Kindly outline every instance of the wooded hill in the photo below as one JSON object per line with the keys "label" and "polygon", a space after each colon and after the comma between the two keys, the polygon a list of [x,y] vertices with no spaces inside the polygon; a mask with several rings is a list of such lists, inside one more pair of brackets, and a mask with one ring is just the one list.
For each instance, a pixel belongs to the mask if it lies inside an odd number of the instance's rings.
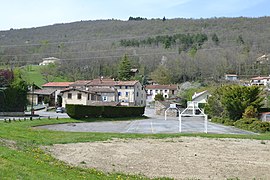
{"label": "wooded hill", "polygon": [[20,66],[32,64],[38,64],[44,57],[56,57],[62,59],[62,63],[57,72],[59,75],[67,77],[71,80],[84,79],[91,79],[100,76],[113,77],[117,77],[117,70],[120,59],[127,53],[133,67],[139,69],[141,75],[145,77],[149,77],[155,73],[155,77],[167,75],[168,83],[179,83],[188,80],[201,80],[210,79],[217,80],[224,76],[225,73],[235,73],[247,77],[257,75],[270,75],[270,66],[268,62],[257,63],[256,59],[262,55],[270,53],[270,17],[252,18],[239,17],[239,18],[184,19],[155,19],[147,20],[144,18],[131,18],[127,21],[111,20],[84,21],[65,24],[57,24],[49,26],[35,28],[4,31],[0,31],[0,65],[16,66]]}

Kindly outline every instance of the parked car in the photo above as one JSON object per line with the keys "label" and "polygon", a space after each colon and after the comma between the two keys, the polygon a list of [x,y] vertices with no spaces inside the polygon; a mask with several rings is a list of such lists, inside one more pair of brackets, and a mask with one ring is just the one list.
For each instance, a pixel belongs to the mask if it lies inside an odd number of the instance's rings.
{"label": "parked car", "polygon": [[64,113],[65,111],[66,110],[62,107],[57,107],[56,109],[56,113]]}

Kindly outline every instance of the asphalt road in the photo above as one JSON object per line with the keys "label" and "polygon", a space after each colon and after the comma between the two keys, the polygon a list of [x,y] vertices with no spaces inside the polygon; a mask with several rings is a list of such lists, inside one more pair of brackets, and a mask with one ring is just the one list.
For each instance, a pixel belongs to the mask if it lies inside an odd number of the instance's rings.
{"label": "asphalt road", "polygon": [[[146,134],[167,133],[179,133],[179,122],[178,118],[174,117],[167,117],[166,122],[164,117],[155,115],[153,109],[146,109],[145,115],[151,118],[143,120],[123,121],[101,122],[75,123],[51,125],[47,125],[38,128],[41,128],[60,131],[81,132],[100,132],[123,133],[142,133]],[[182,120],[181,129],[183,133],[201,133],[205,132],[205,122],[203,117],[183,117]],[[207,133],[224,134],[255,134],[248,131],[241,130],[233,127],[207,122]]]}

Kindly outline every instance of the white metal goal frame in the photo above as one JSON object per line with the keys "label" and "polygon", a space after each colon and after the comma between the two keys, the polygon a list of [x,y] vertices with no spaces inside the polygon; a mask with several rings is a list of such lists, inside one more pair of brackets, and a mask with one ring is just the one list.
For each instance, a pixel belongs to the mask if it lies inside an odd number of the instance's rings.
{"label": "white metal goal frame", "polygon": [[[179,132],[182,132],[182,116],[185,117],[183,116],[199,117],[204,117],[204,132],[207,133],[208,133],[208,130],[207,125],[208,127],[207,115],[205,114],[204,113],[198,106],[199,103],[195,101],[189,101],[188,104],[187,108],[180,113],[179,114]],[[190,111],[193,113],[185,113],[189,111]],[[196,114],[197,111],[201,112],[198,114]]]}

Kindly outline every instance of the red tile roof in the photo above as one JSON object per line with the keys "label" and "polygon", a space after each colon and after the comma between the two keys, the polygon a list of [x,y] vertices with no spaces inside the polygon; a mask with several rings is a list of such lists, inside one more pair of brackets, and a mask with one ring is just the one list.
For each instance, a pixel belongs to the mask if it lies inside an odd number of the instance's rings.
{"label": "red tile roof", "polygon": [[164,89],[177,90],[177,85],[173,84],[169,85],[147,85],[145,88],[146,90],[151,89]]}
{"label": "red tile roof", "polygon": [[75,82],[48,82],[50,83],[43,84],[42,87],[70,87],[68,86],[72,84]]}
{"label": "red tile roof", "polygon": [[257,80],[270,79],[270,76],[264,77],[259,76],[257,77],[251,78],[251,80]]}
{"label": "red tile roof", "polygon": [[91,86],[133,86],[139,81],[116,81],[113,79],[95,79],[90,83],[88,84]]}

